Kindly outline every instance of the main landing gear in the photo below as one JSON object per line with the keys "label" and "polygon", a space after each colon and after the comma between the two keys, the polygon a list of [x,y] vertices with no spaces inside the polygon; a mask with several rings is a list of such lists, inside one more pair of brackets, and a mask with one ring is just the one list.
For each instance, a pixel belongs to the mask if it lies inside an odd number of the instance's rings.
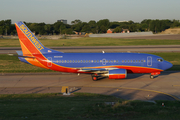
{"label": "main landing gear", "polygon": [[92,80],[95,81],[97,81],[99,76],[97,75],[99,74],[92,74],[91,77],[92,75]]}
{"label": "main landing gear", "polygon": [[150,76],[151,79],[155,79],[153,78],[161,73],[159,72],[154,72],[156,73],[151,73]]}

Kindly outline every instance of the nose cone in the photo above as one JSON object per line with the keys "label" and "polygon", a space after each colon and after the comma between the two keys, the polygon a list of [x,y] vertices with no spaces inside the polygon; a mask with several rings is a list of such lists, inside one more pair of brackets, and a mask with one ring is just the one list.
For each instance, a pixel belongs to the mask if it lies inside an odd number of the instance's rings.
{"label": "nose cone", "polygon": [[164,61],[164,65],[163,66],[164,70],[166,70],[172,67],[173,66],[170,62]]}

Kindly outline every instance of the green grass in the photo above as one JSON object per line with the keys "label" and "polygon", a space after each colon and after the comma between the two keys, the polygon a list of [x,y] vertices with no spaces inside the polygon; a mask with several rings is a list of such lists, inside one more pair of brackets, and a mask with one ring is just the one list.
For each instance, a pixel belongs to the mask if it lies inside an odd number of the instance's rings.
{"label": "green grass", "polygon": [[[24,63],[20,61],[19,61],[18,57],[14,56],[4,55],[6,54],[0,54],[0,73],[19,73],[23,72],[21,73],[34,72],[32,73],[37,72],[56,72],[54,71],[41,68],[31,65]],[[166,60],[172,63],[173,65],[173,67],[168,70],[171,70],[180,71],[180,53],[149,53],[152,54],[160,56]]]}
{"label": "green grass", "polygon": [[[38,120],[40,119],[47,120],[51,119],[52,120],[76,119],[80,120],[89,119],[110,119],[114,120],[118,119],[135,120],[159,120],[180,119],[180,103],[179,101],[156,101],[156,104],[147,102],[139,101],[122,100],[122,99],[111,96],[101,95],[97,94],[83,93],[75,93],[71,96],[62,96],[61,94],[53,93],[48,94],[20,94],[14,95],[16,94],[6,95],[0,95],[0,119],[5,119],[12,120],[17,119]],[[115,106],[105,104],[105,102],[116,102]],[[166,107],[162,107],[162,102],[164,102],[165,106]]]}
{"label": "green grass", "polygon": [[[180,45],[180,40],[165,40],[143,39],[137,40],[139,39],[128,39],[110,38],[78,38],[76,39],[68,39],[50,40],[40,40],[44,46],[48,47],[59,46],[114,46],[137,45]],[[20,45],[19,40],[15,39],[0,39],[0,47],[20,47]],[[10,43],[12,44],[9,44]]]}

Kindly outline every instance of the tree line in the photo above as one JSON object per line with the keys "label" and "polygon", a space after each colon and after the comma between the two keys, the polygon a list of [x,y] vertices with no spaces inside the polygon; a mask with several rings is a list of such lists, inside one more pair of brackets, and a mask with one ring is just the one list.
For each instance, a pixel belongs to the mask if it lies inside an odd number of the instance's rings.
{"label": "tree line", "polygon": [[[83,22],[80,20],[75,20],[71,22],[71,26],[70,24],[65,24],[61,22],[56,22],[53,24],[37,23],[28,23],[24,22],[29,28],[31,31],[35,32],[36,36],[37,34],[42,35],[49,35],[68,34],[73,34],[76,32],[95,33],[106,33],[108,29],[113,29],[113,32],[117,33],[122,32],[123,29],[127,29],[131,32],[136,32],[151,31],[155,33],[161,32],[169,28],[180,27],[180,23],[179,20],[167,20],[169,19],[163,20],[157,20],[159,19],[154,20],[150,19],[146,19],[139,23],[131,21],[125,22],[111,22],[107,19],[103,19],[96,22],[97,21],[92,20],[88,22]],[[14,35],[18,34],[16,32],[15,25],[11,23],[11,20],[1,20],[0,23],[0,35]]]}

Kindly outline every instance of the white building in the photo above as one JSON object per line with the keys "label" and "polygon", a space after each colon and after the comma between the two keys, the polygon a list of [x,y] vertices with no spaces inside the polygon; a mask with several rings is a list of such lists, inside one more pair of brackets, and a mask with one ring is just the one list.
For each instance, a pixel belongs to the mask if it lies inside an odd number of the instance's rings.
{"label": "white building", "polygon": [[62,20],[57,20],[57,22],[64,22],[62,23],[67,24],[67,20],[61,19]]}

